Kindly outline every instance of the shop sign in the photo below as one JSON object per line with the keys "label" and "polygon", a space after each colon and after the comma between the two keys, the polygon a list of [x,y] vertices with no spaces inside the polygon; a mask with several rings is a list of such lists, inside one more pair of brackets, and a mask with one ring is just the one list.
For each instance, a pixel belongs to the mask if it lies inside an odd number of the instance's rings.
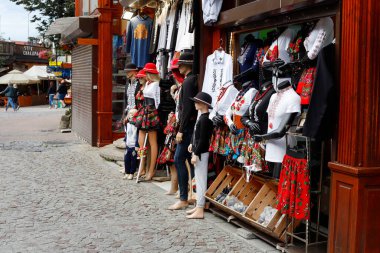
{"label": "shop sign", "polygon": [[57,77],[61,77],[62,76],[62,72],[61,71],[58,71],[54,72],[54,75]]}
{"label": "shop sign", "polygon": [[23,56],[34,57],[38,58],[39,54],[40,51],[44,49],[41,47],[32,46],[28,45],[16,45],[16,47],[15,54],[18,55]]}
{"label": "shop sign", "polygon": [[49,66],[61,66],[62,64],[62,62],[60,61],[55,62],[57,61],[49,61]]}

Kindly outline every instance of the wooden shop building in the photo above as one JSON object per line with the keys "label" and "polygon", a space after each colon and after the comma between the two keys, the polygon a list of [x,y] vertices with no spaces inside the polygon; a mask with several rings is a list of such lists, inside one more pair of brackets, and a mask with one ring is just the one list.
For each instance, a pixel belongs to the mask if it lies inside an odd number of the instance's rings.
{"label": "wooden shop building", "polygon": [[[226,50],[233,56],[234,74],[238,74],[237,58],[241,52],[240,43],[243,36],[263,30],[316,21],[325,17],[331,17],[334,22],[336,62],[336,87],[338,91],[339,111],[336,121],[336,130],[333,138],[323,144],[322,153],[324,157],[321,165],[324,175],[318,193],[322,203],[317,219],[325,229],[326,243],[321,242],[319,246],[330,252],[380,252],[380,246],[376,243],[380,233],[380,219],[377,214],[380,209],[380,63],[377,58],[380,52],[380,2],[375,0],[237,0],[223,2],[218,22],[212,26],[204,26],[201,11],[195,13],[200,25],[195,40],[200,41],[200,45],[194,52],[199,64],[196,68],[202,82],[204,75],[207,57],[220,47],[221,38]],[[92,1],[76,0],[76,16],[60,33],[64,34],[64,40],[78,42],[73,51],[73,78],[72,82],[73,96],[73,130],[92,145],[103,146],[110,143],[121,135],[115,130],[115,123],[116,103],[120,103],[122,90],[119,79],[123,74],[114,68],[120,59],[125,59],[125,55],[118,55],[113,48],[117,36],[121,36],[127,24],[121,20],[123,8],[118,1],[104,0]],[[240,220],[252,224],[259,234],[266,234],[261,237],[271,243],[267,236],[284,241],[282,237],[290,224],[285,224],[281,234],[273,232],[276,224],[272,224],[272,230],[255,225],[255,221],[240,214],[229,212]],[[152,1],[134,1],[122,0],[122,5],[127,6],[134,4],[138,8]],[[258,179],[261,193],[266,186],[269,193],[271,185]],[[208,198],[212,199],[219,187],[214,185],[208,192]],[[246,187],[244,182],[230,178],[230,182]],[[308,226],[312,231],[316,223],[311,221]],[[226,177],[233,175],[235,170],[231,169]],[[229,209],[219,206],[227,214]],[[251,218],[256,215],[253,211]],[[320,217],[320,212],[325,214]]]}

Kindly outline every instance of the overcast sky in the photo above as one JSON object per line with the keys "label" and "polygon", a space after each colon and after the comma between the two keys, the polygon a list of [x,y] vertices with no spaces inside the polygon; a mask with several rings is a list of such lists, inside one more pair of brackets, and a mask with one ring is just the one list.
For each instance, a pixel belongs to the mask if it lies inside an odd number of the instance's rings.
{"label": "overcast sky", "polygon": [[[9,0],[0,0],[0,32],[2,36],[6,39],[10,38],[12,40],[23,41],[27,41],[28,33],[28,12],[21,6],[19,6]],[[29,23],[29,33],[31,37],[37,37],[39,32],[35,29],[36,25],[35,23]],[[33,15],[31,13],[30,17],[31,19]]]}

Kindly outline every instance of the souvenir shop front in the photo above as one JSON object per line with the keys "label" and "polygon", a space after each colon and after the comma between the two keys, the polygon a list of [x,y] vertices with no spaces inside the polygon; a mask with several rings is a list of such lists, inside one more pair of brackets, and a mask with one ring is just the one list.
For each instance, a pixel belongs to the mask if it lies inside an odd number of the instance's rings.
{"label": "souvenir shop front", "polygon": [[[374,213],[380,207],[372,201],[380,200],[379,187],[379,137],[375,141],[370,135],[378,136],[379,130],[372,127],[380,125],[377,116],[370,118],[369,110],[379,111],[379,104],[364,102],[370,97],[377,101],[379,78],[371,71],[378,71],[378,65],[371,54],[358,45],[368,45],[368,38],[378,38],[379,24],[375,13],[380,7],[378,3],[358,0],[346,1],[306,1],[299,1],[236,1],[224,1],[218,22],[212,28],[201,27],[201,44],[206,46],[200,54],[205,66],[202,90],[212,95],[214,108],[211,114],[215,127],[210,152],[214,153],[212,162],[219,172],[205,196],[212,203],[212,212],[242,226],[249,224],[257,236],[285,251],[291,252],[300,248],[322,252],[375,252],[379,249],[371,232],[378,231],[379,220]],[[360,55],[364,58],[357,64],[348,64]],[[365,20],[357,20],[360,14],[367,12]],[[362,116],[367,115],[366,122],[359,123]],[[205,20],[205,7],[202,14]],[[380,49],[371,47],[375,52]]]}

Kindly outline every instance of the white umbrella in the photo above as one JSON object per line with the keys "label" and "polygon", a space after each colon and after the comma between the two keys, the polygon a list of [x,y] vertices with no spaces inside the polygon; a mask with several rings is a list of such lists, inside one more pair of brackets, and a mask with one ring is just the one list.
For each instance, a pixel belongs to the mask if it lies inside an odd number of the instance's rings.
{"label": "white umbrella", "polygon": [[28,76],[24,74],[20,71],[16,70],[12,70],[7,74],[1,77],[0,78],[0,84],[9,84],[7,83],[16,84],[30,84],[37,83],[40,81],[38,80],[33,80]]}
{"label": "white umbrella", "polygon": [[40,66],[36,65],[34,65],[28,70],[23,73],[31,78],[29,79],[32,80],[49,80],[54,79],[56,78],[54,74],[50,73],[47,72],[47,66],[45,65]]}

